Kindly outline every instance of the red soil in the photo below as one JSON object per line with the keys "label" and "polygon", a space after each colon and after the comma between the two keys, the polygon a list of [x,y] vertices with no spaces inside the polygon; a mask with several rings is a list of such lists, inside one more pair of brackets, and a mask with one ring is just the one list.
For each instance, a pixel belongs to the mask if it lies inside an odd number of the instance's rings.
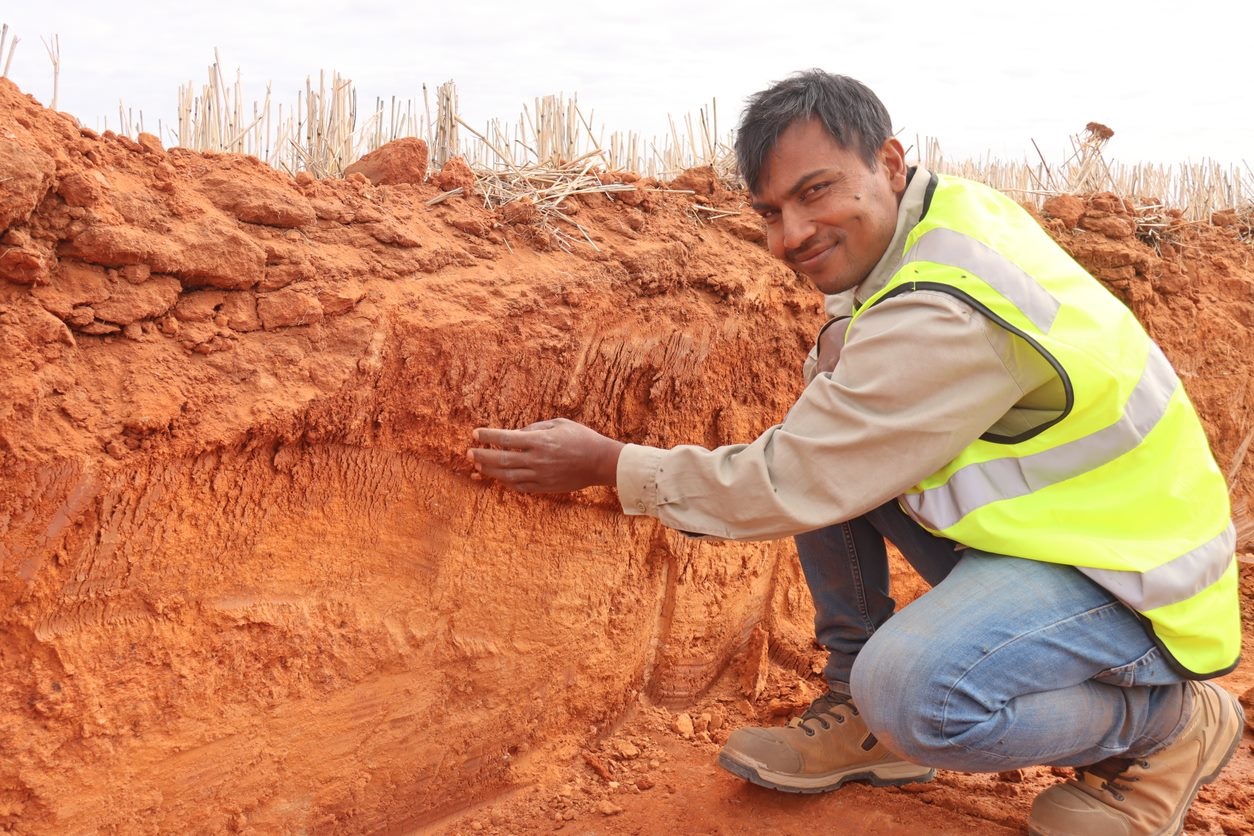
{"label": "red soil", "polygon": [[[695,203],[737,209],[745,199],[696,170],[676,184],[692,194],[646,191],[572,198],[564,205],[596,243],[563,249],[526,204],[491,211],[463,195],[427,206],[442,189],[470,185],[460,168],[424,184],[384,158],[343,180],[290,179],[244,156],[199,154],[82,130],[0,81],[0,750],[0,829],[26,833],[191,831],[284,832],[731,832],[1020,833],[1032,795],[1057,778],[1048,768],[998,776],[942,773],[934,784],[893,790],[851,786],[824,797],[791,797],[748,786],[713,766],[718,745],[738,723],[779,722],[818,692],[810,604],[789,544],[696,543],[647,521],[624,519],[610,491],[524,498],[471,479],[463,454],[471,428],[565,415],[627,440],[663,444],[745,441],[779,419],[800,388],[800,362],[821,318],[817,296],[764,252],[757,223],[744,214],[707,222]],[[1158,230],[1157,252],[1135,234],[1135,217],[1117,197],[1056,199],[1042,218],[1047,229],[1132,305],[1171,356],[1201,412],[1240,506],[1253,492],[1254,252],[1238,215]],[[1186,823],[1191,832],[1250,833],[1254,760],[1249,735],[1222,780],[1203,790]],[[1247,536],[1241,571],[1250,647],[1254,582]],[[1248,662],[1223,681],[1236,694],[1250,693],[1254,668]],[[921,591],[905,569],[895,573],[903,604]]]}

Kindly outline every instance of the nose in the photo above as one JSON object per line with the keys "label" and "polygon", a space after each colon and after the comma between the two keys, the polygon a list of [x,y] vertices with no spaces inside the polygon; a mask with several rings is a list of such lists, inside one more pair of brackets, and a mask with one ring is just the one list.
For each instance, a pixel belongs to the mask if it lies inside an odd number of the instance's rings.
{"label": "nose", "polygon": [[795,250],[807,242],[813,235],[815,231],[815,225],[802,207],[786,206],[781,209],[782,244],[785,251]]}

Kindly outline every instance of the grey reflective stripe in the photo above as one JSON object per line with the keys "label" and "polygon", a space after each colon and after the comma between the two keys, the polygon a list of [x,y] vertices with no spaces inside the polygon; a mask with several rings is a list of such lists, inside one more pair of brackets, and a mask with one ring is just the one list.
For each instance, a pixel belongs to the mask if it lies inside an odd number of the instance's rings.
{"label": "grey reflective stripe", "polygon": [[992,502],[1020,497],[1082,474],[1105,464],[1134,449],[1162,418],[1180,381],[1157,345],[1148,342],[1149,350],[1145,369],[1125,404],[1123,413],[1117,421],[1096,432],[1050,449],[1022,457],[1006,457],[970,464],[953,473],[944,484],[917,494],[907,494],[902,499],[914,516],[932,529],[943,531],[953,526],[969,513]]}
{"label": "grey reflective stripe", "polygon": [[978,277],[1007,299],[1019,310],[1042,332],[1049,332],[1061,304],[1032,277],[992,248],[975,239],[949,229],[938,228],[926,232],[903,257],[903,266],[912,261],[927,261],[956,268]]}
{"label": "grey reflective stripe", "polygon": [[1144,572],[1135,572],[1076,567],[1084,574],[1126,604],[1139,612],[1145,612],[1185,600],[1219,581],[1235,558],[1235,526],[1231,522],[1222,533],[1201,546],[1154,569]]}

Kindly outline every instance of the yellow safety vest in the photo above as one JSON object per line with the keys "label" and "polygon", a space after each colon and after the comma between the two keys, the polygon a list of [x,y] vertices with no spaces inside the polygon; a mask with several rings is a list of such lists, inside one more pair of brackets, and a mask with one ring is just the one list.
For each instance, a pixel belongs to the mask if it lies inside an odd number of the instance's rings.
{"label": "yellow safety vest", "polygon": [[982,551],[1074,566],[1143,617],[1153,637],[1183,675],[1199,679],[1223,675],[1237,665],[1241,643],[1235,539],[1226,483],[1214,460],[1201,423],[1172,367],[1129,310],[1062,250],[1020,206],[991,188],[955,178],[938,176],[922,219],[906,238],[902,265],[885,287],[856,310],[849,326],[880,300],[923,288],[952,294],[1025,341],[1049,361],[1061,377],[1066,396],[1063,412],[1015,437],[985,433],[940,470],[910,489],[900,500],[907,512],[930,531]]}

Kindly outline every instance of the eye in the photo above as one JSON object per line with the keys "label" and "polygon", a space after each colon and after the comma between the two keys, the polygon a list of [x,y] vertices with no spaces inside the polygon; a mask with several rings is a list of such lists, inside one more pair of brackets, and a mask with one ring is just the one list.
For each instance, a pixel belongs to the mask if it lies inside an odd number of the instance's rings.
{"label": "eye", "polygon": [[757,213],[764,222],[770,223],[777,219],[779,215],[778,209],[772,208],[764,208],[757,210]]}
{"label": "eye", "polygon": [[831,183],[824,181],[813,184],[805,189],[801,196],[803,201],[812,199],[826,190]]}

